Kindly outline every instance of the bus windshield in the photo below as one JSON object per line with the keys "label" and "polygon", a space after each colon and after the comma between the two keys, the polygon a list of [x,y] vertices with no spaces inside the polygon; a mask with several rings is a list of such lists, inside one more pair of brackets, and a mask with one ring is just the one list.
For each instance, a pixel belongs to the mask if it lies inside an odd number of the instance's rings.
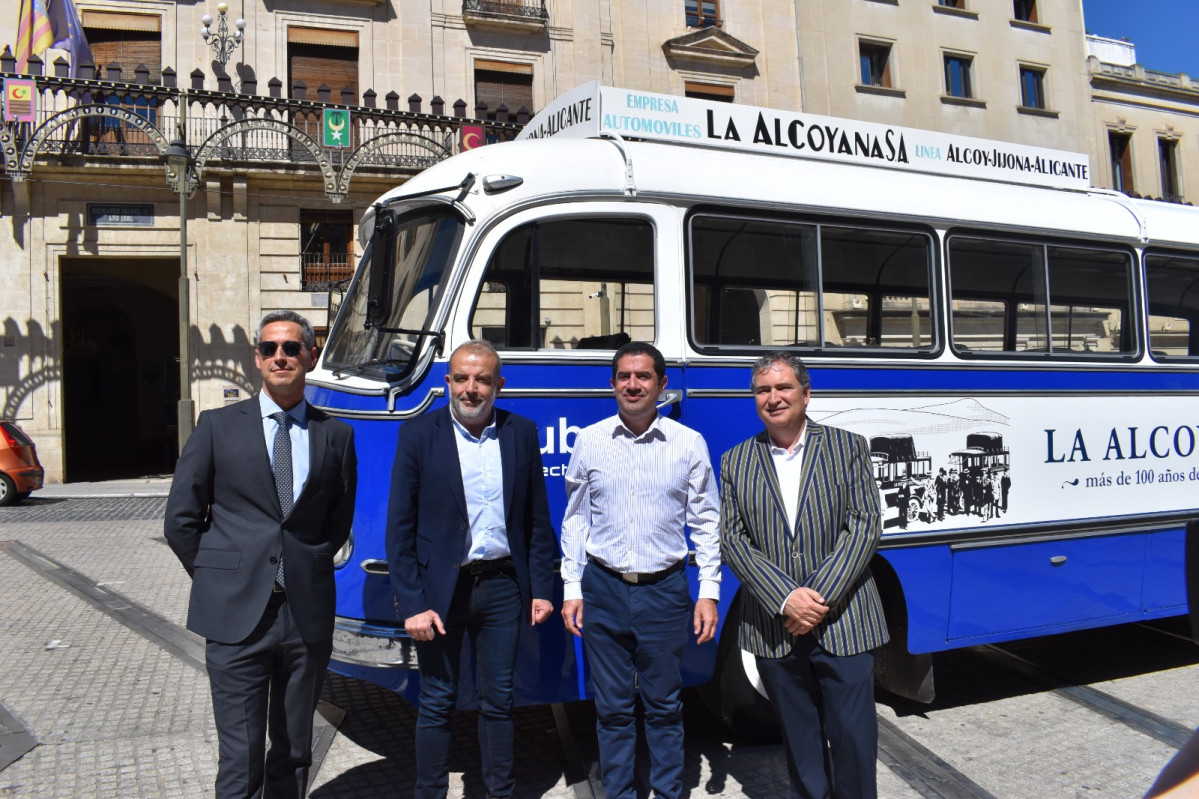
{"label": "bus windshield", "polygon": [[422,209],[397,218],[396,224],[394,270],[390,280],[390,313],[383,324],[372,327],[366,326],[370,277],[365,271],[372,258],[370,252],[362,259],[357,277],[344,300],[342,312],[329,338],[325,364],[333,370],[352,370],[360,374],[390,381],[406,375],[417,350],[422,331],[427,331],[440,301],[462,230],[461,220],[450,211],[441,209]]}

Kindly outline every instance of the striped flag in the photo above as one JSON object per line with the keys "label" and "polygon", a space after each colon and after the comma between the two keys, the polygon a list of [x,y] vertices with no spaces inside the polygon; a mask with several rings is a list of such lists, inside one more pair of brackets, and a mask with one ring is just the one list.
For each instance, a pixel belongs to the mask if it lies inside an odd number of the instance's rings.
{"label": "striped flag", "polygon": [[54,38],[51,24],[44,0],[21,0],[18,24],[16,50],[18,72],[26,72],[29,59],[34,55],[40,55],[53,44]]}

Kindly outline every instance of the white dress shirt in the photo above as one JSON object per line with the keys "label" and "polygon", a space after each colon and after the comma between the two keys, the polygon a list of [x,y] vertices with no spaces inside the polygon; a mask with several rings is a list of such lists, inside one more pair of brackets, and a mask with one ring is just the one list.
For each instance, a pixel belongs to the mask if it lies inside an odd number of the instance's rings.
{"label": "white dress shirt", "polygon": [[455,439],[469,518],[469,526],[463,562],[498,559],[510,556],[503,493],[503,471],[501,453],[494,417],[478,438],[474,436],[450,414],[456,432]]}
{"label": "white dress shirt", "polygon": [[770,451],[784,504],[789,532],[794,536],[798,509],[798,499],[806,440],[807,428],[805,424],[797,441],[788,449],[777,446],[771,441]]}
{"label": "white dress shirt", "polygon": [[588,427],[578,434],[566,475],[567,507],[561,530],[564,600],[582,599],[581,579],[588,557],[620,573],[651,573],[667,569],[689,555],[685,526],[689,526],[700,577],[700,598],[718,600],[720,579],[719,526],[719,495],[706,444],[699,433],[660,415],[641,436],[634,435],[616,415]]}

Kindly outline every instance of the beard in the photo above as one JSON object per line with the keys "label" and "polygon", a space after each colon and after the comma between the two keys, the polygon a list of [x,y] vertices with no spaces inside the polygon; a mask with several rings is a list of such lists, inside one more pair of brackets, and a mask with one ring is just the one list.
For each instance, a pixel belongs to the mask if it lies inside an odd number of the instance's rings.
{"label": "beard", "polygon": [[493,411],[494,399],[487,400],[474,407],[466,405],[460,397],[451,396],[451,410],[460,423],[467,425],[489,422]]}

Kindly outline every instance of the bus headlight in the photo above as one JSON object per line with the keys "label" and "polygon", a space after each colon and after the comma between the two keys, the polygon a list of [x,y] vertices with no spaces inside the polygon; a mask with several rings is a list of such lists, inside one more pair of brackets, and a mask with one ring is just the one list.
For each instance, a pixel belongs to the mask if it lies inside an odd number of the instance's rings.
{"label": "bus headlight", "polygon": [[334,554],[333,563],[335,569],[344,567],[349,561],[353,552],[354,542],[354,536],[352,528],[345,544]]}

